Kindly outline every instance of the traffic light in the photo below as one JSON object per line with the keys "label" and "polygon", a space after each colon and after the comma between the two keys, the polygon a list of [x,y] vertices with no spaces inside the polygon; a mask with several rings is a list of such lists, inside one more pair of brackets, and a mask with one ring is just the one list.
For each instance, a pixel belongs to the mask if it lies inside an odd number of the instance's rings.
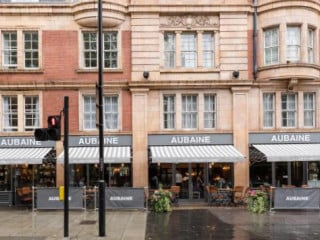
{"label": "traffic light", "polygon": [[48,119],[48,128],[39,128],[35,130],[34,135],[36,140],[39,141],[46,141],[50,140],[57,141],[61,139],[61,121],[60,123],[61,117],[58,115],[54,116],[49,116]]}

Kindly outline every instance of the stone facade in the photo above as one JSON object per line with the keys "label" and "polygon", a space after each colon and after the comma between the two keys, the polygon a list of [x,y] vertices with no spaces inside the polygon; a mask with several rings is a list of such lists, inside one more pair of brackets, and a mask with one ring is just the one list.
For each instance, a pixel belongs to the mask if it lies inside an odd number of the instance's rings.
{"label": "stone facade", "polygon": [[[143,187],[148,185],[148,134],[180,134],[233,133],[233,145],[246,157],[246,162],[234,164],[234,179],[235,185],[249,186],[249,132],[308,132],[318,131],[320,123],[319,70],[319,46],[320,6],[318,2],[310,0],[294,1],[258,0],[256,4],[249,0],[217,1],[203,0],[193,1],[143,0],[111,0],[103,4],[103,22],[105,30],[119,32],[118,68],[104,70],[104,92],[120,94],[121,102],[120,113],[121,117],[120,128],[111,134],[132,134],[132,151],[133,187]],[[85,93],[94,93],[98,75],[97,69],[83,68],[81,32],[86,31],[97,31],[97,2],[88,0],[47,2],[37,1],[0,1],[0,33],[13,31],[18,33],[18,65],[14,68],[4,68],[4,57],[0,58],[0,95],[25,94],[39,94],[41,98],[41,112],[42,125],[46,124],[47,115],[61,111],[63,104],[63,96],[70,96],[71,134],[76,135],[86,134],[97,135],[97,131],[83,131],[81,124],[81,96]],[[163,127],[163,105],[162,100],[164,95],[174,95],[180,97],[185,94],[197,95],[199,99],[197,127],[192,129],[186,129],[181,126],[181,102],[176,105],[177,116],[175,129],[167,129]],[[30,70],[23,67],[23,31],[35,31],[39,33],[39,67]],[[293,127],[282,127],[281,108],[281,95],[284,91],[297,93],[297,124]],[[264,53],[264,30],[275,27],[279,28],[279,63],[266,65]],[[299,60],[294,62],[287,60],[286,41],[286,33],[289,26],[297,26],[301,31]],[[187,67],[181,54],[184,50],[181,41],[183,33],[194,33],[196,37],[196,67]],[[209,129],[204,127],[204,107],[200,100],[207,94],[214,94],[217,98],[216,127]],[[263,106],[262,98],[264,92],[275,92],[275,126],[265,128],[263,124]],[[315,124],[311,127],[304,127],[303,92],[315,92]],[[167,32],[175,35],[175,66],[167,68],[164,56],[164,39]],[[211,67],[205,65],[202,41],[207,33],[214,35],[213,57]],[[21,127],[16,133],[0,132],[1,135],[32,135]],[[308,32],[311,28],[313,42],[312,49],[308,48]],[[58,185],[62,184],[62,171],[57,172]],[[312,62],[308,61],[309,49],[313,55]],[[61,142],[57,150],[62,151]],[[148,77],[144,76],[143,72],[148,72]],[[4,110],[0,107],[0,117]],[[3,37],[0,41],[2,47]]]}

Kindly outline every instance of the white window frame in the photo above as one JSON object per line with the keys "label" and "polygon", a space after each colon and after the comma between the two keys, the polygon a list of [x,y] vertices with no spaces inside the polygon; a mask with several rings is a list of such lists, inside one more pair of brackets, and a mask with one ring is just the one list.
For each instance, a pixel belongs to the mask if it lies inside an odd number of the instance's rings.
{"label": "white window frame", "polygon": [[[25,31],[24,33],[23,31],[24,41],[24,68],[29,69],[35,69],[39,68],[39,33],[36,31]],[[25,38],[27,37],[25,36],[30,35],[30,39]],[[30,61],[30,65],[29,67],[27,63],[29,61]]]}
{"label": "white window frame", "polygon": [[308,38],[307,42],[308,41],[307,45],[308,59],[308,63],[312,64],[313,62],[314,64],[314,42],[315,30],[311,28],[308,28]]}
{"label": "white window frame", "polygon": [[214,67],[215,63],[214,62],[214,55],[215,57],[214,50],[214,45],[215,47],[214,38],[214,33],[212,32],[204,32],[202,35],[202,63],[203,67],[207,68],[211,68]]}
{"label": "white window frame", "polygon": [[198,95],[194,94],[183,94],[181,97],[181,125],[182,129],[197,129],[198,127]]}
{"label": "white window frame", "polygon": [[3,111],[2,122],[2,131],[7,132],[16,132],[19,130],[18,105],[18,96],[14,95],[4,95],[6,96],[2,96],[2,107]]}
{"label": "white window frame", "polygon": [[281,96],[281,126],[287,128],[292,128],[296,127],[297,123],[297,94],[295,93],[282,93]]}
{"label": "white window frame", "polygon": [[[103,37],[103,57],[102,55],[103,61],[103,69],[120,69],[120,52],[119,43],[120,45],[119,33],[116,31],[106,31],[102,33]],[[82,65],[84,69],[98,69],[98,50],[99,46],[98,39],[98,33],[91,31],[82,31],[82,47],[81,51],[82,55]],[[89,40],[85,42],[85,34],[89,34],[90,36]],[[116,36],[116,44],[112,38],[112,37]],[[90,57],[86,58],[86,54],[90,54]],[[86,61],[89,61],[90,64],[86,64]],[[110,64],[116,62],[114,66]],[[109,62],[110,66],[106,66]],[[111,38],[109,38],[108,38],[111,34]],[[109,46],[109,48],[106,47]]]}
{"label": "white window frame", "polygon": [[117,95],[106,95],[103,97],[104,103],[104,111],[103,109],[104,117],[104,129],[107,130],[118,130],[119,128],[119,115],[120,117],[119,110],[119,104],[120,106],[119,96]]}
{"label": "white window frame", "polygon": [[286,36],[286,59],[287,61],[296,62],[300,61],[301,41],[301,28],[298,26],[289,26],[287,27]]}
{"label": "white window frame", "polygon": [[[40,111],[39,96],[35,95],[28,95],[24,96],[24,131],[32,131],[40,126]],[[27,103],[27,100],[31,101],[29,102],[31,103]],[[28,123],[30,122],[31,124]]]}
{"label": "white window frame", "polygon": [[[263,35],[264,33],[264,64],[267,65],[278,64],[279,62],[279,27],[275,27],[273,28],[269,28],[264,30]],[[271,39],[266,39],[269,37]]]}
{"label": "white window frame", "polygon": [[275,124],[275,93],[271,92],[266,92],[262,94],[263,104],[263,128],[274,128]]}
{"label": "white window frame", "polygon": [[172,68],[176,67],[176,36],[174,32],[165,32],[164,35],[164,67],[168,68]]}
{"label": "white window frame", "polygon": [[217,101],[216,94],[204,94],[203,101],[204,99],[204,107],[203,112],[204,110],[203,117],[203,125],[205,129],[212,129],[216,128],[216,119],[217,111],[216,113],[217,105]]}
{"label": "white window frame", "polygon": [[82,115],[83,119],[82,120],[82,124],[83,130],[88,131],[93,130],[97,130],[96,123],[97,118],[96,117],[96,97],[97,96],[88,94],[89,95],[83,95],[82,99],[83,103],[83,108]]}
{"label": "white window frame", "polygon": [[163,95],[163,129],[167,129],[165,130],[171,129],[175,129],[176,127],[176,96],[172,94],[165,94],[167,95]]}
{"label": "white window frame", "polygon": [[[2,67],[7,68],[17,68],[18,64],[18,35],[17,31],[3,31],[1,35],[2,39]],[[13,39],[13,36],[15,36],[15,39]],[[10,39],[4,39],[8,37]]]}
{"label": "white window frame", "polygon": [[316,99],[315,101],[316,96],[314,92],[304,92],[303,95],[303,103],[304,109],[303,107],[304,113],[304,127],[308,128],[312,128],[315,127],[315,116],[316,109],[315,107],[316,103]]}
{"label": "white window frame", "polygon": [[197,47],[197,33],[195,32],[184,32],[182,33],[181,34],[181,54],[180,52],[181,60],[181,67],[186,68],[197,68],[197,54],[198,56]]}

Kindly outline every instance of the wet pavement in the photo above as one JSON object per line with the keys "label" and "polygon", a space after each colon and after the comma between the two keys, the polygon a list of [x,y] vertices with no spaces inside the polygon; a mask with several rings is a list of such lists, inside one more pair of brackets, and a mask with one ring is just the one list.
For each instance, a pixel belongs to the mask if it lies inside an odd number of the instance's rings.
{"label": "wet pavement", "polygon": [[219,240],[223,239],[246,240],[296,240],[294,239],[316,240],[320,239],[320,211],[273,211],[262,214],[256,214],[248,212],[245,208],[221,208],[188,209],[180,209],[176,208],[172,212],[163,214],[156,214],[152,212],[148,213],[146,233],[146,240],[154,240],[173,239],[178,240],[199,239],[207,240],[212,239]]}

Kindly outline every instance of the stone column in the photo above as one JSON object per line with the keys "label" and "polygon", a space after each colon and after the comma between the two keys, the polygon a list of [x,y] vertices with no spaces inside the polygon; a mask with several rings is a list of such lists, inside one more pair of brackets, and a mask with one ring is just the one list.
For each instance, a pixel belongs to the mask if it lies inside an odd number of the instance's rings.
{"label": "stone column", "polygon": [[232,87],[233,99],[233,139],[234,147],[244,155],[246,156],[245,162],[235,163],[234,166],[234,185],[249,186],[249,165],[248,134],[248,115],[249,117],[248,110],[248,93],[250,89],[249,87]]}
{"label": "stone column", "polygon": [[147,128],[148,124],[147,121],[147,117],[148,89],[131,89],[132,95],[132,149],[132,165],[133,183],[133,187],[144,187],[148,186],[148,144],[147,140],[148,134]]}

